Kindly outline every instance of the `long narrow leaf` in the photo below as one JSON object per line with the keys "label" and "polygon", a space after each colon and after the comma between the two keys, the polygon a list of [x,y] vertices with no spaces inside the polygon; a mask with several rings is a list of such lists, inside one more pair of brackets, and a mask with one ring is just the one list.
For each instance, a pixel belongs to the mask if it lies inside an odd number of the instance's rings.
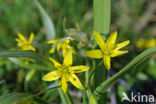
{"label": "long narrow leaf", "polygon": [[110,27],[111,13],[111,0],[95,0],[93,1],[94,11],[94,30],[98,31],[99,32],[104,34],[108,34],[110,31]]}
{"label": "long narrow leaf", "polygon": [[106,90],[111,86],[121,77],[127,73],[129,72],[127,71],[129,71],[141,61],[147,59],[147,58],[155,53],[156,53],[156,47],[155,47],[148,49],[143,52],[135,58],[126,66],[122,69],[116,74],[109,79],[100,84],[95,90],[93,94],[98,100],[101,96],[101,94],[105,93]]}
{"label": "long narrow leaf", "polygon": [[48,40],[55,38],[55,30],[54,25],[51,19],[41,5],[37,0],[35,0],[35,2],[37,6],[41,16],[42,20],[43,23],[46,30],[46,35]]}
{"label": "long narrow leaf", "polygon": [[51,61],[48,61],[48,59],[42,56],[35,52],[31,51],[0,51],[0,57],[14,58],[23,57],[25,57],[34,59],[42,61],[47,64]]}
{"label": "long narrow leaf", "polygon": [[47,71],[48,70],[47,66],[40,65],[38,64],[33,64],[35,63],[31,64],[33,63],[29,64],[25,64],[25,61],[21,60],[17,58],[9,58],[10,62],[11,61],[17,65],[18,65],[25,68],[30,70],[31,69],[43,71]]}
{"label": "long narrow leaf", "polygon": [[14,102],[15,102],[27,97],[28,97],[33,95],[22,93],[11,93],[1,96],[0,97],[0,104],[10,104]]}

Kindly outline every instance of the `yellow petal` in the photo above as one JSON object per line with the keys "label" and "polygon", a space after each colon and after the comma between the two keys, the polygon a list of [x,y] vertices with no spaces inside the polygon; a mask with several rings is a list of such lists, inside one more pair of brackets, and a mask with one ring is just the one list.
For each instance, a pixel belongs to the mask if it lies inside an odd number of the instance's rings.
{"label": "yellow petal", "polygon": [[92,50],[85,52],[85,56],[91,57],[92,58],[102,58],[103,57],[103,53],[100,49],[98,50]]}
{"label": "yellow petal", "polygon": [[34,33],[31,33],[29,39],[29,43],[31,43],[34,38]]}
{"label": "yellow petal", "polygon": [[105,49],[106,44],[105,43],[103,39],[100,34],[101,33],[99,33],[95,31],[93,31],[93,34],[95,39],[102,50],[104,51]]}
{"label": "yellow petal", "polygon": [[62,48],[63,58],[65,56],[68,50],[69,49],[65,46],[62,46]]}
{"label": "yellow petal", "polygon": [[104,57],[104,64],[107,70],[109,70],[111,65],[110,60],[110,56],[106,55]]}
{"label": "yellow petal", "polygon": [[141,38],[142,39],[140,39],[136,42],[136,46],[139,48],[144,49],[145,40]]}
{"label": "yellow petal", "polygon": [[57,46],[57,51],[59,51],[61,49],[62,45],[62,43],[58,43]]}
{"label": "yellow petal", "polygon": [[53,46],[49,51],[49,53],[54,53],[55,49]]}
{"label": "yellow petal", "polygon": [[112,33],[109,37],[106,43],[108,46],[112,46],[115,45],[116,40],[117,36],[117,31],[116,31]]}
{"label": "yellow petal", "polygon": [[30,50],[35,51],[37,50],[31,45],[30,48],[31,46]]}
{"label": "yellow petal", "polygon": [[122,42],[118,44],[117,45],[116,49],[114,50],[118,50],[128,45],[130,42],[129,40]]}
{"label": "yellow petal", "polygon": [[20,46],[22,50],[30,50],[35,51],[36,50],[32,45],[28,44],[29,45],[22,45]]}
{"label": "yellow petal", "polygon": [[64,93],[66,93],[68,85],[66,79],[64,75],[61,80],[61,87]]}
{"label": "yellow petal", "polygon": [[84,66],[83,65],[79,66],[76,66],[70,67],[70,71],[72,71],[74,73],[79,73],[85,71],[86,71],[90,68],[88,66]]}
{"label": "yellow petal", "polygon": [[69,49],[68,50],[64,57],[63,65],[66,66],[71,66],[72,64],[72,51],[73,50]]}
{"label": "yellow petal", "polygon": [[25,41],[26,41],[26,39],[21,33],[17,33],[18,36],[20,40]]}
{"label": "yellow petal", "polygon": [[64,41],[67,45],[68,44],[70,43],[70,40],[68,39]]}
{"label": "yellow petal", "polygon": [[17,38],[16,37],[15,41],[20,42],[21,42],[21,40]]}
{"label": "yellow petal", "polygon": [[55,60],[49,57],[49,59],[53,64],[55,67],[61,67],[62,65]]}
{"label": "yellow petal", "polygon": [[77,76],[75,74],[71,74],[69,80],[73,85],[79,89],[84,89],[84,88]]}
{"label": "yellow petal", "polygon": [[111,53],[111,57],[115,57],[119,55],[121,55],[129,52],[127,51],[114,51],[112,55]]}
{"label": "yellow petal", "polygon": [[57,42],[60,38],[54,38],[56,39],[48,40],[47,42],[48,44],[52,44]]}
{"label": "yellow petal", "polygon": [[147,41],[145,41],[144,48],[146,49],[156,46],[156,39],[151,39]]}
{"label": "yellow petal", "polygon": [[42,77],[42,80],[49,81],[51,81],[59,79],[60,77],[59,71],[53,71],[48,73]]}

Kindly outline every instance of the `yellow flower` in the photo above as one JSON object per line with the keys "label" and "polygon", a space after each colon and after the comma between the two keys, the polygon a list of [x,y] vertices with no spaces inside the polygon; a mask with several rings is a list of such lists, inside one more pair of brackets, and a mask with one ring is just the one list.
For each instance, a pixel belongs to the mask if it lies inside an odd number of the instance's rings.
{"label": "yellow flower", "polygon": [[35,51],[35,48],[31,45],[33,38],[34,40],[34,35],[35,34],[31,33],[28,41],[21,33],[16,34],[18,35],[18,38],[14,39],[18,42],[17,44],[21,49],[22,50],[30,50]]}
{"label": "yellow flower", "polygon": [[[66,39],[68,40],[64,40],[64,41],[57,44],[57,51],[61,50],[62,48],[63,55],[63,57],[66,53],[68,49],[72,49],[73,53],[74,51],[74,50],[72,46],[70,46],[70,40],[73,40],[71,39]],[[60,39],[61,38],[56,38],[51,40],[50,40],[46,43],[51,44],[56,44]],[[49,51],[49,53],[53,53],[55,51],[55,47],[53,46]]]}
{"label": "yellow flower", "polygon": [[136,46],[139,48],[144,49],[152,48],[150,47],[156,46],[156,39],[144,40],[146,39],[140,39],[136,42]]}
{"label": "yellow flower", "polygon": [[66,92],[67,90],[68,85],[67,82],[69,81],[76,87],[80,89],[83,89],[84,88],[80,81],[76,75],[73,73],[79,73],[85,71],[86,71],[90,68],[87,66],[82,65],[78,66],[71,66],[72,64],[72,51],[70,48],[66,54],[64,58],[63,65],[62,65],[53,59],[49,57],[49,59],[58,70],[50,72],[44,76],[43,77],[42,79],[46,81],[51,81],[56,80],[60,78],[61,78],[61,79],[60,83],[59,83],[63,91]]}
{"label": "yellow flower", "polygon": [[145,40],[144,39],[140,39],[136,42],[136,46],[139,48],[143,49],[144,48]]}
{"label": "yellow flower", "polygon": [[107,68],[105,69],[110,69],[111,65],[111,59],[109,58],[114,57],[115,57],[119,55],[124,54],[128,52],[126,49],[126,51],[122,51],[118,50],[128,45],[130,42],[129,40],[122,42],[118,44],[115,44],[117,36],[117,31],[113,32],[109,37],[106,43],[104,41],[100,34],[101,33],[99,33],[95,31],[93,31],[93,36],[94,34],[95,40],[96,40],[98,44],[101,49],[94,50],[88,51],[85,53],[85,57],[86,56],[93,58],[103,58],[105,67]]}

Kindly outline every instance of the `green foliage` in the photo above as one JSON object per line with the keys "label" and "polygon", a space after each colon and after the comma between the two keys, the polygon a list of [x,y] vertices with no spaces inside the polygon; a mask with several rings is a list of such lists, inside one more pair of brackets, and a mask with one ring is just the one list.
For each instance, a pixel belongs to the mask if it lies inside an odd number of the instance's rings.
{"label": "green foliage", "polygon": [[2,96],[0,96],[0,104],[12,104],[16,102],[19,102],[16,104],[22,104],[22,102],[25,102],[23,104],[32,104],[28,102],[31,102],[33,98],[31,96],[33,95],[22,93],[10,93]]}
{"label": "green foliage", "polygon": [[[156,76],[156,69],[155,71],[156,63],[155,56],[150,56],[156,53],[156,47],[147,50],[141,53],[143,50],[136,47],[135,44],[139,38],[146,38],[150,39],[155,37],[155,27],[153,15],[154,15],[155,2],[152,0],[148,1],[144,0],[94,0],[78,0],[80,1],[72,0],[1,0],[0,3],[0,52],[0,104],[42,104],[61,103],[66,104],[81,103],[85,104],[90,103],[97,103],[104,104],[112,101],[112,94],[115,94],[115,101],[120,104],[122,96],[122,92],[130,92],[132,90],[144,93],[156,94],[154,89],[156,86],[154,85]],[[62,92],[61,88],[58,88],[59,82],[46,82],[42,81],[42,77],[48,72],[55,69],[52,64],[46,57],[51,57],[62,63],[62,56],[61,52],[56,50],[52,55],[48,53],[51,46],[46,44],[46,41],[55,38],[62,38],[54,45],[55,49],[58,44],[72,37],[76,39],[71,41],[70,45],[74,47],[73,62],[74,65],[86,65],[90,66],[90,70],[85,73],[78,75],[85,88],[83,91],[78,90],[69,84],[69,92],[65,94]],[[130,46],[128,47],[129,53],[125,55],[112,59],[112,68],[109,72],[104,68],[103,61],[101,65],[101,60],[95,60],[85,57],[84,56],[84,52],[90,49],[98,49],[96,42],[93,41],[94,38],[91,33],[94,29],[103,34],[103,36],[106,40],[106,35],[116,30],[119,32],[118,39],[121,41],[129,39],[131,42]],[[35,35],[32,45],[36,48],[36,52],[18,50],[15,40],[19,31],[27,37],[32,31]],[[107,94],[108,88],[112,89]],[[112,76],[113,71],[117,73]],[[66,20],[63,24],[64,17]]]}
{"label": "green foliage", "polygon": [[47,14],[43,8],[39,3],[37,0],[35,0],[35,2],[39,10],[40,14],[42,18],[43,23],[46,30],[46,34],[48,35],[46,35],[48,40],[55,38],[56,33],[55,32],[54,25],[51,19]]}

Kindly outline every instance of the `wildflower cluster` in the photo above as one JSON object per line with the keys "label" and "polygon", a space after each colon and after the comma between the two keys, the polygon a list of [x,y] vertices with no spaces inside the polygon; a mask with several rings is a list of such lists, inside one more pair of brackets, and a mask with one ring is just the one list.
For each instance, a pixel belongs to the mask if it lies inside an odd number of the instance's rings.
{"label": "wildflower cluster", "polygon": [[[89,70],[89,66],[79,65],[81,66],[72,66],[73,60],[73,56],[74,50],[72,46],[70,45],[70,41],[74,40],[73,39],[73,38],[68,39],[61,42],[59,42],[60,38],[57,38],[47,41],[47,44],[53,44],[57,45],[57,51],[62,50],[63,58],[64,56],[63,64],[61,64],[52,58],[50,56],[49,59],[53,65],[54,65],[57,70],[50,72],[45,75],[44,75],[42,79],[46,81],[50,81],[59,80],[59,84],[64,92],[66,92],[68,87],[68,82],[70,82],[76,87],[79,89],[84,89],[84,87],[83,85],[75,73],[78,73],[83,72]],[[85,52],[85,56],[87,56],[93,58],[103,58],[105,67],[109,70],[111,67],[111,57],[115,57],[119,55],[124,54],[128,52],[127,50],[124,51],[118,50],[128,45],[130,41],[129,40],[122,42],[118,44],[115,44],[117,36],[117,31],[113,32],[109,37],[105,43],[99,32],[93,31],[93,33],[94,37],[98,44],[100,48],[101,49],[97,49],[88,51]],[[31,44],[34,37],[34,35],[32,32],[31,34],[28,41],[22,34],[18,33],[19,40],[17,37],[16,41],[19,43],[17,44],[21,49],[22,50],[30,50],[35,51],[35,49]],[[55,50],[55,46],[53,45],[54,46],[50,49],[49,53],[53,53]]]}

